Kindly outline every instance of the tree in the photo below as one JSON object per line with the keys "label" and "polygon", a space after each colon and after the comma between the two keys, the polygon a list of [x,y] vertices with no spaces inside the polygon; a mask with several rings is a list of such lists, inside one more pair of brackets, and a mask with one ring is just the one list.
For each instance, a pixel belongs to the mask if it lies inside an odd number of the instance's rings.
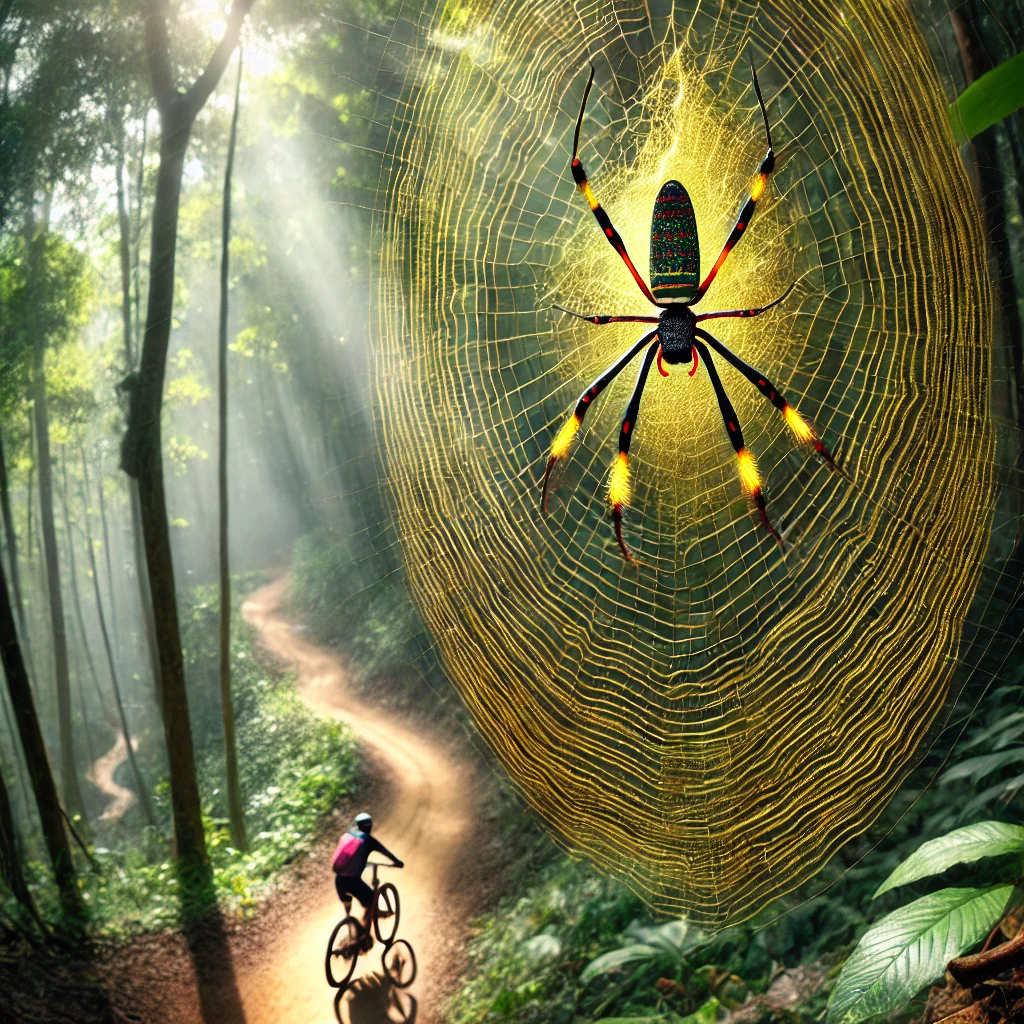
{"label": "tree", "polygon": [[84,258],[76,249],[47,231],[44,225],[31,236],[26,249],[25,328],[33,337],[32,392],[36,439],[40,505],[40,530],[43,542],[55,667],[60,743],[62,788],[69,813],[85,818],[85,809],[78,780],[74,749],[67,639],[54,515],[53,483],[45,368],[45,354],[49,343],[64,340],[84,307],[84,294],[81,287],[84,276]]}
{"label": "tree", "polygon": [[72,923],[80,918],[83,908],[77,884],[76,874],[56,787],[51,771],[33,698],[31,685],[22,655],[4,573],[0,565],[0,655],[41,822],[44,838],[65,913]]}
{"label": "tree", "polygon": [[220,305],[218,351],[218,389],[219,463],[218,468],[220,611],[219,636],[220,682],[223,726],[225,741],[228,805],[229,820],[233,844],[240,850],[247,849],[247,841],[236,750],[235,723],[231,687],[231,590],[228,528],[229,524],[227,438],[228,425],[227,404],[229,253],[231,230],[231,193],[243,63],[240,47],[232,118],[224,183],[222,226],[222,256],[220,282]]}
{"label": "tree", "polygon": [[172,317],[178,215],[185,155],[195,120],[216,86],[239,39],[241,25],[254,0],[233,0],[223,36],[203,71],[185,93],[176,88],[167,25],[160,0],[144,0],[146,52],[161,129],[158,172],[152,219],[150,280],[145,329],[139,371],[128,381],[129,403],[128,423],[122,447],[122,469],[138,483],[145,549],[154,614],[161,627],[157,637],[160,675],[160,699],[169,760],[172,807],[178,858],[202,865],[208,863],[196,776],[184,672],[161,453],[161,413]]}

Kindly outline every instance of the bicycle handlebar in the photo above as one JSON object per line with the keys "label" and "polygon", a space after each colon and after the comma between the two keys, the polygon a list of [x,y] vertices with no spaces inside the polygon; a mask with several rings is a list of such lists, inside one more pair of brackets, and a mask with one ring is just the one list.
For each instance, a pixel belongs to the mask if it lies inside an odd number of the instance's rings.
{"label": "bicycle handlebar", "polygon": [[386,867],[398,869],[405,866],[403,865],[397,865],[390,862],[375,861],[367,859],[367,866],[374,867]]}

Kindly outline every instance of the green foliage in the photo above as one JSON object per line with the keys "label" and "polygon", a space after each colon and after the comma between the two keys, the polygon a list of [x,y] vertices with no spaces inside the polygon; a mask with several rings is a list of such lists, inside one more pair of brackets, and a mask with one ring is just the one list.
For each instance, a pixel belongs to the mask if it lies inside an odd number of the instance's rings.
{"label": "green foliage", "polygon": [[[310,848],[327,816],[356,789],[357,748],[348,728],[311,712],[299,698],[292,676],[271,673],[257,661],[254,630],[234,611],[232,648],[232,682],[241,781],[251,850],[244,854],[232,847],[227,820],[223,745],[218,694],[217,586],[198,587],[185,596],[182,635],[197,753],[197,770],[204,809],[204,827],[212,864],[213,897],[229,915],[248,915],[282,869]],[[157,827],[144,829],[141,843],[94,850],[99,870],[82,872],[83,896],[90,909],[93,929],[114,936],[173,928],[197,908],[182,906],[182,886],[170,858],[170,787],[165,779],[154,787],[154,801],[160,821]],[[45,913],[55,908],[55,897],[42,864],[29,866],[36,880],[32,887]],[[235,580],[238,602],[258,577]]]}
{"label": "green foliage", "polygon": [[949,888],[923,897],[887,915],[866,933],[845,965],[830,999],[828,1018],[829,1024],[852,1024],[899,1008],[926,985],[942,975],[948,961],[960,955],[984,938],[1003,914],[1014,891],[1012,884],[982,888]]}
{"label": "green foliage", "polygon": [[889,876],[875,892],[876,897],[892,889],[944,871],[953,865],[1011,853],[1024,853],[1024,827],[995,821],[986,821],[959,829],[924,844]]}
{"label": "green foliage", "polygon": [[950,107],[949,116],[956,136],[962,140],[972,138],[1024,106],[1024,51],[998,65],[971,84]]}

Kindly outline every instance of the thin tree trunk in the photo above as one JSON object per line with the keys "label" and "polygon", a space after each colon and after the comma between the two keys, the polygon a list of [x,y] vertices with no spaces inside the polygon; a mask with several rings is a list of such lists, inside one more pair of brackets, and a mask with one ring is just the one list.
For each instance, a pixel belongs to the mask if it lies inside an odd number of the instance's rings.
{"label": "thin tree trunk", "polygon": [[219,463],[218,467],[220,607],[219,640],[221,701],[226,760],[228,814],[233,845],[240,850],[247,850],[247,841],[238,766],[231,682],[231,587],[229,557],[229,509],[227,439],[228,431],[227,397],[229,254],[231,227],[231,191],[243,64],[241,47],[239,47],[238,66],[223,193],[222,238],[222,256],[220,280],[220,308],[218,350],[218,374]]}
{"label": "thin tree trunk", "polygon": [[[88,640],[88,636],[81,602],[74,545],[68,501],[66,454],[62,445],[61,464],[62,481],[60,493],[68,555],[68,569],[69,585],[83,654],[101,709],[105,705],[94,660]],[[93,751],[90,751],[90,764],[94,763]]]}
{"label": "thin tree trunk", "polygon": [[[148,127],[148,108],[143,117],[143,128],[139,158],[136,192],[136,223],[134,235],[135,250],[133,271],[134,277],[134,337],[141,346],[141,276],[140,271],[143,223],[143,211],[145,176],[145,161]],[[134,369],[134,363],[128,369]]]}
{"label": "thin tree trunk", "polygon": [[[134,776],[139,799],[148,823],[155,824],[155,817],[147,790],[136,760],[115,665],[114,655],[106,625],[88,514],[86,514],[86,537],[93,579],[97,612],[122,731],[126,745],[127,757]],[[84,445],[81,450],[84,492],[83,502],[87,507],[89,484]]]}
{"label": "thin tree trunk", "polygon": [[[33,367],[33,389],[36,443],[38,455],[40,509],[40,530],[42,534],[46,569],[55,670],[60,747],[62,788],[69,815],[80,815],[85,823],[85,811],[78,780],[75,756],[65,618],[60,582],[60,571],[54,519],[52,470],[44,363],[46,339],[38,334],[35,340]],[[36,243],[41,243],[44,237],[41,232]]]}
{"label": "thin tree trunk", "polygon": [[3,517],[10,578],[12,587],[16,614],[22,637],[28,639],[20,584],[16,535],[9,498],[9,485],[5,455],[2,438],[0,436],[0,513]]}
{"label": "thin tree trunk", "polygon": [[[108,589],[112,622],[112,636],[114,649],[120,651],[121,647],[118,623],[115,578],[112,566],[112,554],[105,505],[103,482],[102,452],[98,450],[97,458],[98,484],[98,506],[101,524],[105,563],[107,573]],[[83,472],[86,473],[85,460],[85,450],[82,446]],[[86,479],[86,494],[88,494],[88,480]]]}
{"label": "thin tree trunk", "polygon": [[29,914],[42,933],[46,934],[47,930],[36,908],[23,874],[13,814],[3,774],[3,764],[0,760],[0,875],[14,896]]}
{"label": "thin tree trunk", "polygon": [[35,707],[31,686],[22,656],[5,576],[0,564],[0,655],[39,814],[45,842],[61,897],[63,910],[72,918],[78,918],[83,910],[73,861],[59,801]]}
{"label": "thin tree trunk", "polygon": [[126,202],[124,182],[124,126],[119,123],[117,127],[117,149],[115,170],[119,232],[119,241],[122,296],[122,321],[125,356],[125,374],[134,369],[134,357],[132,341],[130,232],[131,228]]}
{"label": "thin tree trunk", "polygon": [[34,557],[34,542],[33,531],[34,509],[34,478],[36,449],[35,444],[35,423],[34,410],[29,410],[29,441],[30,461],[27,480],[27,504],[26,557],[30,567]]}

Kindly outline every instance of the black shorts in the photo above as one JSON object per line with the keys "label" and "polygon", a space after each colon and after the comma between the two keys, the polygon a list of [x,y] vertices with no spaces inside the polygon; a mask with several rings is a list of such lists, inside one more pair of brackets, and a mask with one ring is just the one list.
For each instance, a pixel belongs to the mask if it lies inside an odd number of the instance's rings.
{"label": "black shorts", "polygon": [[361,903],[364,908],[368,908],[372,902],[373,892],[370,886],[359,877],[336,874],[335,879],[336,890],[340,900],[344,900],[346,895],[352,895]]}

